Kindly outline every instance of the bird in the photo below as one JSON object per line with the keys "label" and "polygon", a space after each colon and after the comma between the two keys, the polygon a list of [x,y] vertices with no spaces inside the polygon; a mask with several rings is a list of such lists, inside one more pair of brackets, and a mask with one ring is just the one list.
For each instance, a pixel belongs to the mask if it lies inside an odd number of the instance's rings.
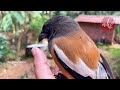
{"label": "bird", "polygon": [[114,76],[112,70],[110,66],[103,56],[100,52],[93,40],[84,32],[78,23],[74,19],[69,16],[68,16],[58,15],[60,16],[55,16],[46,21],[43,26],[38,38],[39,42],[43,40],[45,38],[47,38],[48,42],[48,49],[54,60],[56,64],[59,68],[64,76],[68,79],[114,79]]}

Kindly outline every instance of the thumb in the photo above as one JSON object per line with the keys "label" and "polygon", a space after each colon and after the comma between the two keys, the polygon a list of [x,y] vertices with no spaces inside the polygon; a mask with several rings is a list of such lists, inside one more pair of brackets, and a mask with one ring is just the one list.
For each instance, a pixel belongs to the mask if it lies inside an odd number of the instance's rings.
{"label": "thumb", "polygon": [[36,74],[37,79],[55,79],[55,78],[52,73],[49,67],[46,56],[45,55],[39,48],[32,48],[32,52],[34,59],[35,72]]}

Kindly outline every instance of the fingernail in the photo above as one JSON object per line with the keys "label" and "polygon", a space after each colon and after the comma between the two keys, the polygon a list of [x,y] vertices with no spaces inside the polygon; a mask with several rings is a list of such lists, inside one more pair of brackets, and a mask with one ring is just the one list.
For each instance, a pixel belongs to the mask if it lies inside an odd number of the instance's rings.
{"label": "fingernail", "polygon": [[38,48],[32,48],[32,52],[34,56],[38,53]]}

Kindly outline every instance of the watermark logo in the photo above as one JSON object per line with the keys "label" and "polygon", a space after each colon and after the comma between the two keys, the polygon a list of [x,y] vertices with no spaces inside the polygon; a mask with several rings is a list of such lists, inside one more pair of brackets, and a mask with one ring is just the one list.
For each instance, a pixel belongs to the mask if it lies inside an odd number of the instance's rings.
{"label": "watermark logo", "polygon": [[109,17],[104,17],[101,22],[100,27],[104,30],[113,30],[115,27],[115,22],[113,18]]}
{"label": "watermark logo", "polygon": [[15,64],[22,64],[27,62],[24,61],[11,61],[13,62],[9,61],[6,63]]}

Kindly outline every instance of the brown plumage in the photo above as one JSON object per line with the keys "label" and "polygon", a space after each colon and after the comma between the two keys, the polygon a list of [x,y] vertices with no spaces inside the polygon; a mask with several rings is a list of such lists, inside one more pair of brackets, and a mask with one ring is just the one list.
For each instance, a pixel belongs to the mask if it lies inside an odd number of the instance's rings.
{"label": "brown plumage", "polygon": [[[89,36],[80,28],[79,24],[72,19],[66,16],[56,16],[46,22],[43,27],[42,31],[39,37],[39,41],[40,41],[45,38],[48,38],[49,45],[48,43],[49,50],[53,58],[60,69],[66,77],[70,79],[77,78],[81,78],[85,79],[90,78],[97,79],[114,78],[111,69],[105,59],[103,59],[103,58],[99,52],[95,44]],[[104,62],[101,62],[102,61]]]}
{"label": "brown plumage", "polygon": [[[81,58],[85,63],[87,65],[92,69],[95,70],[93,69],[97,69],[98,65],[98,60],[100,60],[100,56],[99,52],[97,48],[91,39],[89,38],[88,37],[85,33],[84,35],[84,32],[79,31],[77,32],[73,32],[69,35],[64,37],[59,37],[59,39],[56,38],[53,42],[54,43],[64,52],[73,63],[75,63],[79,62],[79,58]],[[65,42],[68,42],[66,43],[65,44],[64,46],[64,41]],[[88,40],[91,42],[86,41]],[[73,45],[74,42],[74,47]]]}

